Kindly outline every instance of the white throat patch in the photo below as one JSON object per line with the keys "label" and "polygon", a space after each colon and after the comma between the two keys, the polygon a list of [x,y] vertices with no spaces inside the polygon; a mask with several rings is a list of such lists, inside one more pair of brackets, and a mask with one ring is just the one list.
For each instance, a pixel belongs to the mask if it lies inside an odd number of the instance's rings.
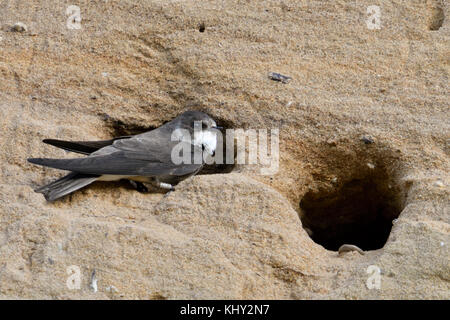
{"label": "white throat patch", "polygon": [[193,144],[201,148],[202,148],[203,145],[205,149],[208,153],[208,154],[213,155],[216,149],[217,145],[217,133],[213,130],[201,130],[203,131],[198,131],[194,133],[194,139]]}
{"label": "white throat patch", "polygon": [[217,147],[217,130],[213,129],[201,130],[194,130],[194,135],[193,140],[189,131],[185,129],[177,129],[172,132],[171,141],[178,141],[187,143],[192,144],[197,147],[206,151],[209,155],[213,155]]}

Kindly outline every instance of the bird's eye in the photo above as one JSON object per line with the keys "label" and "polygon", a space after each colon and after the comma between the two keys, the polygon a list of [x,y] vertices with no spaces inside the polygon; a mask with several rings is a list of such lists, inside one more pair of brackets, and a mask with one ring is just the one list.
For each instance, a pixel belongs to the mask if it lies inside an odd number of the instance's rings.
{"label": "bird's eye", "polygon": [[207,125],[205,122],[202,122],[202,129],[205,130],[206,130],[208,126]]}

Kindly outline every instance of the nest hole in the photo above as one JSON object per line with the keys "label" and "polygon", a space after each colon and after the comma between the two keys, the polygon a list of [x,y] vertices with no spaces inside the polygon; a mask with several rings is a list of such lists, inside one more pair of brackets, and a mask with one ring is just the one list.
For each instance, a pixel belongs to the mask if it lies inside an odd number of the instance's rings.
{"label": "nest hole", "polygon": [[312,240],[329,250],[337,251],[341,245],[346,244],[356,245],[363,250],[374,250],[382,248],[387,241],[392,227],[392,221],[399,216],[405,205],[407,188],[399,184],[397,179],[391,174],[383,160],[379,159],[375,165],[358,165],[347,158],[347,168],[340,168],[341,174],[330,182],[318,181],[315,188],[308,191],[300,201],[301,217],[302,224],[310,236]]}

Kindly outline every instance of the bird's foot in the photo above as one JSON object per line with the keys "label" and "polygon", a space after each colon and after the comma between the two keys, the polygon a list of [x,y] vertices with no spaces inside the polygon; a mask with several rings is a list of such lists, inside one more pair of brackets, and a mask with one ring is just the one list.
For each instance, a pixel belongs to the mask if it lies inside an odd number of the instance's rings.
{"label": "bird's foot", "polygon": [[134,180],[129,180],[130,182],[137,191],[141,193],[146,193],[148,192],[148,188],[141,182],[133,181]]}
{"label": "bird's foot", "polygon": [[159,188],[164,189],[169,191],[165,193],[163,198],[167,198],[171,192],[172,193],[175,189],[174,186],[168,183],[159,182],[158,185]]}

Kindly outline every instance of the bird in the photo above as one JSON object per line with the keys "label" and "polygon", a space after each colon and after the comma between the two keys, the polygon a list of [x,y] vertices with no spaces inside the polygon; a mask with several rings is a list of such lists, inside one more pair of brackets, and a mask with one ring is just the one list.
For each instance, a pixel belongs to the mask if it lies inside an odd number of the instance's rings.
{"label": "bird", "polygon": [[171,121],[155,129],[137,135],[117,137],[109,140],[93,141],[68,141],[52,139],[43,139],[44,143],[69,151],[87,155],[87,157],[67,159],[33,158],[27,159],[30,163],[47,167],[70,171],[66,176],[34,190],[38,193],[42,193],[47,201],[53,201],[84,187],[96,181],[114,181],[125,179],[132,180],[139,192],[148,191],[143,183],[150,183],[155,186],[164,189],[173,190],[175,184],[198,173],[206,163],[202,157],[200,161],[178,163],[173,161],[173,151],[176,146],[181,147],[191,159],[196,152],[214,157],[217,144],[218,133],[221,129],[209,115],[200,111],[186,111]]}

